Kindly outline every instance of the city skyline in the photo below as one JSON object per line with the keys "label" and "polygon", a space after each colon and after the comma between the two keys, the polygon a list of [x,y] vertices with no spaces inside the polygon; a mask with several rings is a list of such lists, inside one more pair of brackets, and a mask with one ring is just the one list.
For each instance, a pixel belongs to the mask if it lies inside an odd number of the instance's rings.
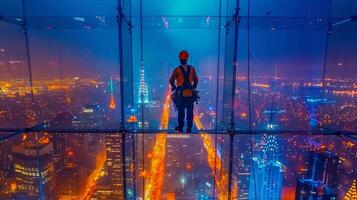
{"label": "city skyline", "polygon": [[[105,0],[49,1],[5,0],[0,3],[0,199],[57,200],[135,200],[352,200],[356,197],[357,135],[357,54],[356,3],[349,0],[309,0],[221,1],[185,0],[177,1]],[[178,54],[182,49],[189,52],[188,64],[197,68],[199,100],[194,106],[192,133],[176,133],[177,112],[171,98],[173,92],[168,83],[171,73],[179,64]]]}

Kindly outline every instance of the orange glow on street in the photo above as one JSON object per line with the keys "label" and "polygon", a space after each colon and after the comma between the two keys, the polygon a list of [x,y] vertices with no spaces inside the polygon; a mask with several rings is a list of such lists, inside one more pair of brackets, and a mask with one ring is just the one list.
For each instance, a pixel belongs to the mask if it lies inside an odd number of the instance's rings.
{"label": "orange glow on street", "polygon": [[49,144],[50,142],[50,141],[49,137],[43,137],[39,139],[38,142],[40,144]]}
{"label": "orange glow on street", "polygon": [[10,192],[15,192],[17,188],[17,183],[16,182],[12,182],[10,185]]}
{"label": "orange glow on street", "polygon": [[[213,143],[211,137],[207,134],[200,134],[201,137],[203,141],[204,148],[206,149],[207,153],[207,158],[209,166],[213,172],[215,183],[217,187],[218,191],[218,199],[220,200],[224,200],[228,199],[228,175],[227,170],[223,169],[221,160],[217,154]],[[195,116],[194,117],[194,121],[196,125],[199,130],[203,129],[203,127],[199,117]],[[238,187],[236,183],[233,183],[233,185],[231,199],[236,199],[235,196],[236,195],[238,191]],[[216,173],[217,171],[221,172],[220,176]]]}
{"label": "orange glow on street", "polygon": [[284,200],[295,200],[295,187],[284,187],[282,188],[281,199]]}
{"label": "orange glow on street", "polygon": [[166,200],[175,200],[175,193],[171,192],[169,193],[167,193],[166,196]]}
{"label": "orange glow on street", "polygon": [[95,190],[98,180],[100,179],[102,175],[101,173],[105,165],[107,157],[105,149],[104,148],[100,150],[96,157],[96,166],[92,173],[89,176],[85,185],[86,185],[84,190],[83,194],[79,195],[82,197],[79,199],[83,200],[86,200],[91,199],[92,195]]}
{"label": "orange glow on street", "polygon": [[[167,135],[164,133],[156,135],[156,141],[153,148],[152,153],[151,152],[152,158],[150,168],[146,175],[147,179],[146,178],[145,195],[145,200],[160,200],[162,195],[162,190],[164,181],[165,171],[166,144]],[[171,93],[170,88],[167,93],[165,101],[163,107],[162,116],[160,125],[160,129],[167,129],[169,120],[171,97]]]}
{"label": "orange glow on street", "polygon": [[22,142],[25,142],[27,138],[28,137],[26,133],[25,133],[23,134],[22,135]]}
{"label": "orange glow on street", "polygon": [[266,88],[270,88],[270,85],[269,84],[265,84],[253,83],[252,86],[255,87]]}

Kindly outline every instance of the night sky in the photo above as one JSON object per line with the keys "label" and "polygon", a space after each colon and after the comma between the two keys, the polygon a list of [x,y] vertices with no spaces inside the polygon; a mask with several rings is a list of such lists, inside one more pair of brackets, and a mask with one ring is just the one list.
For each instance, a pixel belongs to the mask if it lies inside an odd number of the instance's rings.
{"label": "night sky", "polygon": [[[78,76],[83,77],[92,77],[96,76],[105,77],[118,74],[118,33],[115,21],[117,1],[111,0],[63,0],[59,1],[51,0],[24,0],[30,28],[29,33],[34,79],[41,79]],[[250,50],[252,75],[264,75],[273,76],[276,68],[278,76],[290,77],[321,78],[326,44],[327,19],[329,8],[326,0],[301,0],[297,1],[275,0],[251,0],[250,45]],[[191,54],[191,64],[196,66],[200,75],[216,76],[217,72],[218,38],[218,28],[219,2],[214,0],[182,0],[178,1],[148,0],[143,2],[144,27],[143,36],[144,64],[149,83],[150,79],[171,73],[174,66],[178,65],[177,54],[181,49],[187,49]],[[356,78],[357,66],[357,30],[357,22],[350,22],[333,29],[328,43],[327,76],[343,78]],[[0,78],[18,78],[27,76],[24,36],[20,28],[1,20],[0,25],[0,48],[7,50],[0,53]],[[247,18],[243,17],[239,27],[238,54],[238,75],[246,75],[248,50],[247,41]],[[134,74],[136,81],[139,76],[140,56],[139,1],[135,0],[133,4],[133,23],[135,27],[133,34],[133,48]],[[353,0],[332,0],[332,11],[333,21],[337,21],[357,14],[357,2]],[[11,19],[22,15],[21,4],[19,0],[1,0],[0,5],[0,14]],[[227,10],[227,1],[222,1],[222,16],[231,15],[234,10],[234,1],[228,1],[229,6]],[[221,63],[223,67],[224,55],[225,30],[221,28]],[[247,1],[241,1],[241,16],[247,16]],[[19,60],[23,63],[5,64],[10,60]],[[222,24],[224,25],[227,18],[223,17]],[[163,24],[167,20],[167,27]],[[165,84],[166,80],[159,83]],[[129,1],[125,1],[126,7]]]}

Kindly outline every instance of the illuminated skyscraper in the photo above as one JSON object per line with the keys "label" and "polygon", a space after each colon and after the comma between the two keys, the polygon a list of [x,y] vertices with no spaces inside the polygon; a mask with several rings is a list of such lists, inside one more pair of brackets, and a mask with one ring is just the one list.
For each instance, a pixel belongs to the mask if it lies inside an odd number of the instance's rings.
{"label": "illuminated skyscraper", "polygon": [[110,101],[109,106],[110,110],[114,110],[116,106],[114,98],[113,82],[112,77],[110,79]]}
{"label": "illuminated skyscraper", "polygon": [[322,182],[313,180],[311,179],[300,179],[302,180],[298,180],[296,191],[296,200],[337,200],[337,194],[329,188],[325,186]]}
{"label": "illuminated skyscraper", "polygon": [[14,191],[13,198],[17,199],[19,198],[26,197],[26,199],[40,199],[40,196],[44,196],[50,199],[55,197],[54,191],[55,181],[55,163],[53,159],[53,145],[48,138],[43,138],[40,142],[26,141],[18,145],[12,146],[13,160],[14,168],[17,186],[16,191]]}
{"label": "illuminated skyscraper", "polygon": [[[0,185],[1,183],[1,181],[8,177],[8,176],[11,171],[11,161],[10,146],[10,142],[7,140],[3,140],[5,141],[0,141],[0,178]],[[1,190],[1,185],[0,187]]]}
{"label": "illuminated skyscraper", "polygon": [[[123,161],[121,145],[122,143],[122,135],[118,133],[105,134],[105,139],[106,157],[107,155],[106,164],[106,171],[107,175],[104,179],[100,189],[96,190],[96,196],[106,196],[110,199],[124,200],[123,173]],[[134,188],[132,188],[134,179],[131,175],[134,166],[133,163],[134,161],[130,159],[133,157],[133,150],[130,146],[133,141],[134,137],[133,133],[127,136],[126,141],[125,163],[126,163],[125,170],[126,176],[127,190],[126,190],[128,198],[133,198],[133,192]],[[108,185],[110,187],[104,187]],[[107,183],[109,184],[104,184],[104,182]]]}
{"label": "illuminated skyscraper", "polygon": [[337,179],[338,161],[339,159],[337,155],[331,152],[319,152],[311,151],[309,155],[309,164],[306,178],[298,180],[296,192],[296,200],[316,200],[320,199],[325,200],[337,200]]}
{"label": "illuminated skyscraper", "polygon": [[105,136],[105,140],[107,159],[107,166],[106,164],[108,179],[109,177],[109,182],[111,194],[111,199],[123,199],[123,185],[122,168],[121,147],[121,135],[119,134],[106,134]]}
{"label": "illuminated skyscraper", "polygon": [[138,94],[139,95],[138,99],[138,103],[141,104],[145,104],[149,103],[148,96],[148,88],[145,79],[145,73],[144,68],[142,63],[140,71],[140,80]]}
{"label": "illuminated skyscraper", "polygon": [[276,136],[272,135],[264,135],[262,139],[263,144],[262,151],[262,155],[263,159],[268,160],[278,160],[279,158],[278,152],[280,151],[278,149],[279,145]]}
{"label": "illuminated skyscraper", "polygon": [[272,135],[264,135],[262,142],[263,142],[262,153],[260,156],[253,157],[252,161],[254,166],[254,174],[255,175],[251,174],[250,183],[250,199],[259,200],[277,200],[281,198],[281,193],[284,173],[285,171],[285,166],[279,161],[278,148],[278,143],[276,137]]}
{"label": "illuminated skyscraper", "polygon": [[77,157],[73,149],[69,148],[66,152],[65,156],[66,158],[66,164],[63,169],[62,169],[58,175],[57,180],[57,189],[59,193],[59,197],[63,197],[63,199],[66,195],[74,197],[74,196],[79,194],[80,188],[80,184],[79,167],[77,161]]}
{"label": "illuminated skyscraper", "polygon": [[58,179],[59,179],[57,186],[58,189],[60,193],[59,195],[62,196],[74,196],[79,194],[80,186],[80,181],[79,170],[78,165],[77,165],[73,163],[73,165],[69,164],[63,169],[59,175]]}
{"label": "illuminated skyscraper", "polygon": [[336,190],[338,185],[337,172],[338,168],[339,158],[335,153],[329,152],[319,152],[311,151],[309,155],[309,165],[307,173],[307,178],[317,181],[321,182],[328,187],[333,190]]}
{"label": "illuminated skyscraper", "polygon": [[[52,136],[54,160],[56,165],[56,171],[59,172],[65,167],[67,157],[65,155],[68,143],[67,134],[61,133],[54,133],[50,135]],[[49,126],[53,128],[72,128],[72,117],[71,113],[67,112],[63,112],[58,114],[57,114],[51,122]]]}

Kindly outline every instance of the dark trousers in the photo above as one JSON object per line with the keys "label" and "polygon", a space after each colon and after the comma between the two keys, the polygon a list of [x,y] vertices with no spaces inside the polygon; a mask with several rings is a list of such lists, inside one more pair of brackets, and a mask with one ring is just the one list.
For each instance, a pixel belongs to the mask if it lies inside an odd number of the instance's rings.
{"label": "dark trousers", "polygon": [[193,125],[193,111],[194,103],[192,97],[182,97],[180,104],[178,106],[178,126],[181,130],[184,126],[185,111],[186,109],[186,113],[187,127],[189,129],[191,129]]}

